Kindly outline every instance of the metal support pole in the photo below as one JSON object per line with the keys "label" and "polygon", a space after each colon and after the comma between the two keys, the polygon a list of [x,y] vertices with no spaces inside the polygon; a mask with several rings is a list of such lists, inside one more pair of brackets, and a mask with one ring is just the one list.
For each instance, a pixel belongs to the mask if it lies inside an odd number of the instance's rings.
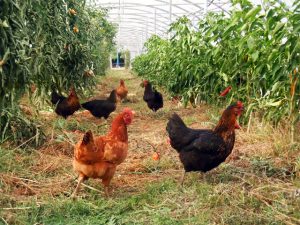
{"label": "metal support pole", "polygon": [[208,0],[206,0],[205,2],[204,11],[205,16],[207,14],[208,6]]}
{"label": "metal support pole", "polygon": [[157,20],[156,7],[154,10],[154,27],[155,35],[157,35],[156,24],[157,26]]}
{"label": "metal support pole", "polygon": [[172,22],[172,0],[169,0],[169,21],[171,25]]}
{"label": "metal support pole", "polygon": [[118,15],[119,25],[118,30],[118,34],[117,49],[117,57],[116,66],[117,68],[120,67],[119,64],[119,56],[118,52],[119,54],[120,42],[120,31],[121,23],[120,19],[121,7],[121,0],[119,0],[119,4]]}
{"label": "metal support pole", "polygon": [[148,30],[149,22],[148,24],[149,18],[150,17],[147,17],[146,28],[146,41],[148,38]]}
{"label": "metal support pole", "polygon": [[141,54],[143,46],[142,45],[142,34],[140,34],[139,41],[139,47],[138,54]]}
{"label": "metal support pole", "polygon": [[119,64],[119,49],[117,49],[117,56],[116,67],[119,68],[120,67]]}
{"label": "metal support pole", "polygon": [[[169,0],[169,23],[171,26],[172,20],[172,0]],[[170,31],[168,34],[168,39],[172,38],[171,37]]]}
{"label": "metal support pole", "polygon": [[126,66],[126,59],[127,61],[126,56],[127,54],[126,53],[127,49],[125,48],[124,61],[124,69]]}

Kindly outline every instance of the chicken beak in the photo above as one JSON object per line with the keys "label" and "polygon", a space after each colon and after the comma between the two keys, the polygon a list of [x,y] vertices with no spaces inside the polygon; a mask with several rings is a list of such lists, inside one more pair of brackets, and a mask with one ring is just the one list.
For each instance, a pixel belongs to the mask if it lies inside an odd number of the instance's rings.
{"label": "chicken beak", "polygon": [[167,142],[166,140],[167,144],[171,145],[171,141],[170,138],[167,138]]}
{"label": "chicken beak", "polygon": [[241,128],[237,121],[235,123],[235,129],[241,129]]}
{"label": "chicken beak", "polygon": [[243,113],[245,109],[244,110],[244,106],[243,106],[239,108],[238,115],[239,116]]}

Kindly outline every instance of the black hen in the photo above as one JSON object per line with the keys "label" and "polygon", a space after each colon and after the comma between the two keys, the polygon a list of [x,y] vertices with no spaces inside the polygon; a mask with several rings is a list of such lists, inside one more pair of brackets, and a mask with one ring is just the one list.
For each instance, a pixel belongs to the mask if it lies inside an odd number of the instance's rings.
{"label": "black hen", "polygon": [[[240,116],[243,110],[243,104],[239,101],[235,104],[231,105],[225,109],[217,125],[213,130],[207,129],[192,129],[187,127],[179,116],[175,112],[170,118],[166,128],[169,135],[171,146],[179,153],[179,157],[184,167],[185,172],[196,171],[206,172],[216,167],[223,162],[231,154],[235,140],[235,130],[239,127],[236,118]],[[183,175],[181,182],[183,182],[184,177]]]}
{"label": "black hen", "polygon": [[145,88],[144,92],[143,99],[147,104],[149,108],[155,112],[159,109],[163,107],[163,99],[162,94],[157,91],[158,90],[153,89],[151,83],[145,80],[143,83],[143,85]]}
{"label": "black hen", "polygon": [[110,96],[105,100],[94,100],[86,102],[82,104],[82,107],[90,111],[92,115],[98,118],[104,117],[106,120],[110,114],[111,113],[116,110],[116,104],[117,100],[116,96],[116,92],[114,89],[112,92],[111,90]]}
{"label": "black hen", "polygon": [[76,93],[74,88],[71,88],[69,96],[67,97],[60,95],[56,92],[53,90],[51,94],[51,100],[52,104],[56,105],[56,107],[55,112],[59,115],[63,116],[66,119],[68,116],[73,115],[75,111],[79,110],[81,107],[79,101],[79,99]]}

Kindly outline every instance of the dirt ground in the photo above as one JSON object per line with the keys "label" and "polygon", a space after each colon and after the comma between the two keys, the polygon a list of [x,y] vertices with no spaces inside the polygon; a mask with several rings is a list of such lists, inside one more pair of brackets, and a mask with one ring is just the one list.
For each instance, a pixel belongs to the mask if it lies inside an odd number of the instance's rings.
{"label": "dirt ground", "polygon": [[[69,198],[76,185],[76,175],[72,168],[73,146],[83,135],[85,131],[90,130],[96,135],[103,135],[108,132],[112,119],[125,107],[131,107],[136,113],[133,123],[128,127],[129,139],[129,147],[128,156],[124,163],[117,167],[117,171],[112,181],[112,197],[120,197],[142,192],[148,185],[172,178],[177,182],[182,172],[182,167],[175,150],[167,143],[166,125],[169,116],[174,112],[178,113],[184,120],[189,127],[198,128],[210,128],[215,125],[222,111],[205,105],[183,108],[180,102],[174,102],[164,91],[159,89],[164,95],[164,108],[155,113],[148,109],[142,99],[144,90],[140,85],[143,80],[127,71],[110,71],[108,76],[101,78],[93,96],[89,96],[85,99],[98,98],[104,98],[118,85],[120,78],[124,79],[129,92],[127,99],[123,103],[118,103],[116,112],[112,113],[108,120],[94,118],[88,111],[82,110],[76,113],[65,121],[48,110],[40,111],[39,116],[41,120],[46,127],[47,141],[40,149],[30,149],[26,152],[18,152],[7,158],[5,172],[1,172],[1,184],[0,189],[2,204],[6,209],[21,202],[29,202],[33,200],[42,203],[47,199],[63,195]],[[237,131],[237,138],[233,152],[224,164],[218,168],[208,173],[208,180],[212,183],[219,183],[227,167],[242,172],[233,174],[230,179],[242,184],[249,183],[249,180],[255,180],[266,185],[276,185],[284,188],[286,193],[291,194],[296,191],[294,179],[290,180],[291,176],[295,177],[299,176],[294,164],[289,162],[296,161],[299,150],[298,145],[295,151],[284,151],[291,147],[285,137],[285,130],[277,129],[254,122],[252,127],[247,131],[247,126]],[[103,195],[102,185],[99,180],[90,180],[86,181],[79,193],[80,198],[84,198],[90,193],[85,190],[90,190]],[[272,172],[276,175],[269,177],[256,175],[260,173],[268,174],[269,161],[264,165],[255,161],[261,157],[268,159],[272,158]],[[201,182],[201,178],[192,174],[188,182]],[[159,155],[159,160],[154,160],[153,155],[156,151]],[[258,197],[265,201],[270,201],[260,193]]]}
{"label": "dirt ground", "polygon": [[[171,98],[161,90],[164,94],[164,108],[155,113],[148,109],[146,104],[142,101],[143,91],[141,85],[142,79],[133,75],[126,71],[112,71],[109,76],[102,78],[98,85],[94,95],[87,99],[102,99],[109,95],[110,91],[118,86],[119,78],[124,79],[129,92],[127,99],[123,103],[118,103],[117,110],[113,112],[108,120],[94,118],[87,110],[77,112],[65,122],[64,126],[69,123],[75,124],[76,130],[74,127],[57,130],[54,126],[46,132],[51,135],[50,140],[40,149],[34,150],[36,154],[32,164],[25,173],[30,172],[30,179],[24,179],[11,174],[2,174],[6,182],[10,182],[13,187],[10,194],[14,195],[16,198],[29,196],[33,195],[37,197],[47,195],[55,196],[63,192],[68,196],[71,192],[76,183],[76,176],[72,169],[73,146],[83,135],[86,130],[90,129],[99,135],[105,134],[109,129],[112,118],[116,116],[124,107],[130,107],[136,112],[134,122],[128,127],[129,137],[129,153],[125,162],[118,166],[117,171],[112,183],[113,189],[119,191],[117,194],[134,191],[143,190],[143,186],[153,182],[157,182],[171,176],[178,179],[182,171],[182,167],[178,159],[178,155],[167,142],[167,135],[165,129],[168,118],[173,112],[178,113],[190,127],[197,128],[209,128],[214,126],[210,113],[214,113],[215,118],[218,116],[218,111],[212,111],[208,106],[202,105],[196,108],[189,106],[184,109],[180,102],[171,101]],[[273,152],[272,140],[266,139],[262,142],[249,136],[246,131],[246,127],[237,132],[237,140],[233,152],[226,162],[239,167],[245,167],[249,166],[249,161],[247,155],[259,152],[265,155]],[[58,117],[52,112],[41,111],[40,116],[44,119],[46,124],[53,124]],[[102,192],[101,185],[99,188],[99,181],[92,180],[88,182],[93,189]],[[160,160],[153,160],[153,155],[156,151],[160,155]],[[279,163],[285,160],[281,156],[277,160]],[[21,164],[24,158],[20,157]],[[58,139],[62,136],[64,141]],[[157,174],[152,172],[157,170]],[[18,156],[15,161],[18,162]],[[262,138],[257,134],[258,138]]]}

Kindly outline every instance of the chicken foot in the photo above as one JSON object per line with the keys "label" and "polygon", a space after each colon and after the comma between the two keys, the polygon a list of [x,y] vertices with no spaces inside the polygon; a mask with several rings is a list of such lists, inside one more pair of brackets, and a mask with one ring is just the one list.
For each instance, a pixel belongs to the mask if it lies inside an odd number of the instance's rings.
{"label": "chicken foot", "polygon": [[[184,181],[186,175],[186,171],[184,170],[182,174],[180,179],[180,183],[181,187],[183,187]],[[204,172],[200,172],[200,176],[201,176],[204,182],[206,182],[206,173]]]}
{"label": "chicken foot", "polygon": [[204,172],[200,172],[200,180],[202,178],[203,181],[206,182],[206,173]]}
{"label": "chicken foot", "polygon": [[109,197],[110,193],[110,187],[109,186],[105,186],[104,188],[105,196],[107,199]]}
{"label": "chicken foot", "polygon": [[104,189],[105,197],[106,197],[108,198],[110,194],[111,190],[110,189],[110,184],[112,177],[110,177],[106,179],[102,179],[102,184],[104,185]]}

